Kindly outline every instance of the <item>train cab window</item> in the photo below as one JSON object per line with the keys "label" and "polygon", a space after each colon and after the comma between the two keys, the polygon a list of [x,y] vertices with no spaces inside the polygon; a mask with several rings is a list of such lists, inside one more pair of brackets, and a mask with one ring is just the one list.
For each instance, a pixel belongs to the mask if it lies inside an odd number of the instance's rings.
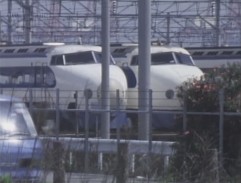
{"label": "train cab window", "polygon": [[56,56],[52,56],[51,60],[50,65],[64,65],[63,55],[54,55]]}
{"label": "train cab window", "polygon": [[[84,52],[80,52],[67,54],[64,55],[65,59],[66,66],[67,65],[73,65],[84,64],[88,64],[101,63],[102,61],[102,56],[100,52],[88,51]],[[110,59],[110,63],[113,64],[114,62],[112,56]]]}
{"label": "train cab window", "polygon": [[194,65],[194,64],[190,55],[185,54],[181,53],[175,53],[176,58],[179,64],[190,65]]}
{"label": "train cab window", "polygon": [[175,64],[175,60],[173,56],[172,52],[166,52],[164,53],[157,53],[151,54],[151,61],[152,65],[156,65],[169,64]]}
{"label": "train cab window", "polygon": [[[151,54],[151,65],[155,65],[170,64],[175,64],[175,60],[173,56],[172,52],[167,52],[163,53],[155,53]],[[133,56],[131,61],[131,65],[138,65],[139,63],[138,56],[136,55],[137,56]]]}
{"label": "train cab window", "polygon": [[[99,52],[93,52],[95,59],[97,63],[102,63],[102,54]],[[110,64],[115,64],[116,63],[111,55],[110,60]]]}
{"label": "train cab window", "polygon": [[95,63],[95,61],[93,55],[91,51],[86,51],[88,52],[80,52],[67,54],[63,55],[65,56],[65,59],[66,65],[71,65],[84,64]]}

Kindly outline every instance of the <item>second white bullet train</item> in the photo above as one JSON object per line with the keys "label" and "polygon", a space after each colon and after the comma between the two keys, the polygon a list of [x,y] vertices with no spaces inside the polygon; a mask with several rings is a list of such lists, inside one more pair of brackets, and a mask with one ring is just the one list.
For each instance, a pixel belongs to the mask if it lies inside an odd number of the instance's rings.
{"label": "second white bullet train", "polygon": [[[157,111],[170,110],[182,110],[182,105],[177,96],[177,87],[182,85],[186,81],[194,79],[199,79],[203,76],[203,72],[196,66],[191,56],[188,51],[183,48],[178,47],[156,46],[151,46],[151,51],[150,84],[150,88],[152,91],[152,106],[153,110]],[[127,98],[127,109],[138,110],[138,83],[142,81],[138,80],[139,57],[138,59],[138,45],[134,44],[118,44],[111,46],[111,52],[117,64],[122,67],[126,74],[129,86],[128,85]],[[173,116],[168,114],[163,115],[153,115],[153,126],[158,128],[159,127],[170,127],[172,123]],[[137,120],[137,112],[136,115],[131,114],[132,120]]]}

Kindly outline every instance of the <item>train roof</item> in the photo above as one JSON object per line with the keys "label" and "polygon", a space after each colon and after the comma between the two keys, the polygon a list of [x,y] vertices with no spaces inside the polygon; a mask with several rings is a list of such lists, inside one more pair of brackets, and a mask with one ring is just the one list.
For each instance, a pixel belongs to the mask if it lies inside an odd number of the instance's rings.
{"label": "train roof", "polygon": [[8,45],[0,46],[0,59],[1,57],[3,58],[10,57],[8,58],[17,57],[21,57],[25,56],[32,57],[45,57],[48,55],[56,55],[70,53],[78,52],[83,51],[81,52],[88,51],[96,51],[100,52],[101,51],[101,47],[100,46],[86,45],[72,45],[58,44],[55,43],[51,44],[46,44],[26,45]]}
{"label": "train roof", "polygon": [[[128,54],[135,55],[139,54],[138,53],[138,44],[122,44],[120,45],[113,45],[112,44],[111,49],[113,56],[124,56]],[[171,52],[177,52],[187,54],[189,54],[189,52],[185,49],[181,47],[162,46],[160,46],[152,45],[151,48],[151,53]]]}

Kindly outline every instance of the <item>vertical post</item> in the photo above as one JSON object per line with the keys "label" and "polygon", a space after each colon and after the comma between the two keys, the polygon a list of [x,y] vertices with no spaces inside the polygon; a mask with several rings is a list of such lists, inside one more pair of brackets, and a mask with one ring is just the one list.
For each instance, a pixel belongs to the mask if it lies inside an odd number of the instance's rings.
{"label": "vertical post", "polygon": [[31,29],[32,13],[32,1],[30,0],[26,0],[26,3],[24,7],[24,10],[25,14],[24,12],[25,20],[25,28],[24,26],[25,30],[24,30],[25,32],[25,41],[28,45],[29,44],[32,42],[31,39]]}
{"label": "vertical post", "polygon": [[55,127],[56,137],[56,141],[53,142],[53,147],[54,151],[53,152],[54,166],[53,183],[64,183],[65,181],[65,173],[63,161],[64,161],[64,150],[62,145],[60,141],[59,140],[59,135],[60,119],[59,98],[60,94],[58,93],[60,92],[58,88],[56,90],[56,106],[55,104],[56,112],[56,123]]}
{"label": "vertical post", "polygon": [[185,133],[187,129],[187,100],[186,93],[184,93],[183,104],[183,133]]}
{"label": "vertical post", "polygon": [[53,142],[53,150],[54,168],[53,179],[53,183],[65,183],[65,176],[64,161],[65,156],[64,155],[64,150],[63,146],[59,140]]}
{"label": "vertical post", "polygon": [[166,43],[168,46],[170,43],[170,14],[168,11],[167,16],[167,30]]}
{"label": "vertical post", "polygon": [[[119,115],[120,111],[120,93],[118,89],[116,92],[117,95],[115,96],[117,96],[116,101],[116,107],[117,111],[116,112],[116,116]],[[120,126],[117,122],[117,139],[119,145],[120,139]]]}
{"label": "vertical post", "polygon": [[152,112],[153,114],[152,105],[152,91],[150,88],[149,93],[149,130],[148,128],[149,134],[149,154],[152,150]]}
{"label": "vertical post", "polygon": [[165,155],[167,156],[164,156],[164,172],[168,172],[167,171],[169,164],[169,158],[170,160],[169,156]]}
{"label": "vertical post", "polygon": [[99,153],[98,154],[98,167],[101,172],[103,169],[103,153],[101,152]]}
{"label": "vertical post", "polygon": [[152,108],[152,91],[150,88],[149,93],[149,124],[150,122],[149,127],[149,138],[148,153],[148,182],[150,181],[151,173],[151,164],[152,148],[152,111],[153,113]]}
{"label": "vertical post", "polygon": [[118,165],[116,171],[116,183],[126,183],[128,178],[129,166],[129,154],[128,143],[124,142],[125,143],[119,143],[118,146],[117,153]]}
{"label": "vertical post", "polygon": [[102,107],[103,111],[101,115],[101,137],[104,138],[109,139],[110,137],[110,111],[109,82],[109,73],[110,53],[110,26],[109,21],[110,17],[109,6],[109,0],[102,0],[101,9],[102,20],[101,18],[102,27],[102,76],[101,95]]}
{"label": "vertical post", "polygon": [[136,173],[135,172],[135,161],[136,157],[135,159],[135,154],[130,154],[130,169],[132,174]]}
{"label": "vertical post", "polygon": [[[129,158],[128,149],[128,144],[126,143],[121,143],[120,140],[120,126],[117,122],[117,156],[116,173],[116,182],[119,183],[125,183],[127,180],[129,168],[128,163]],[[118,89],[116,92],[117,99],[116,104],[116,110],[117,108],[116,114],[119,115],[120,111],[120,93]]]}
{"label": "vertical post", "polygon": [[216,31],[216,46],[220,46],[220,0],[216,0],[216,27],[215,25]]}
{"label": "vertical post", "polygon": [[85,172],[88,172],[89,166],[89,155],[88,157],[89,149],[89,141],[88,143],[89,137],[89,100],[92,96],[92,91],[90,89],[86,89],[84,92],[85,100],[85,160],[84,164],[85,168]]}
{"label": "vertical post", "polygon": [[148,110],[149,94],[148,92],[150,88],[150,74],[151,54],[150,55],[151,42],[151,0],[139,0],[138,3],[138,26],[139,58],[138,56],[139,62],[139,69],[138,73],[139,81],[139,89],[138,96],[139,108],[140,112],[138,116],[138,138],[141,140],[148,140],[149,138],[149,116]]}
{"label": "vertical post", "polygon": [[220,166],[222,166],[223,156],[223,136],[224,120],[224,89],[221,89],[219,92],[219,105],[220,109],[219,118],[219,158]]}
{"label": "vertical post", "polygon": [[30,88],[29,91],[29,110],[32,117],[33,115],[33,97],[32,88]]}
{"label": "vertical post", "polygon": [[59,90],[57,87],[56,92],[56,106],[55,104],[56,112],[56,121],[55,125],[56,123],[55,127],[55,131],[57,140],[59,139],[59,134],[60,120],[60,116],[59,101]]}
{"label": "vertical post", "polygon": [[[0,41],[2,40],[2,19],[1,16],[2,18],[1,12],[0,10]],[[0,42],[0,43],[1,43],[2,42]]]}
{"label": "vertical post", "polygon": [[75,91],[74,97],[75,99],[75,114],[76,128],[76,136],[80,135],[79,134],[79,119],[78,112],[79,114],[78,107],[78,91]]}
{"label": "vertical post", "polygon": [[8,44],[12,44],[12,0],[8,0],[8,22],[7,31],[8,29],[7,34]]}
{"label": "vertical post", "polygon": [[219,168],[218,157],[218,153],[217,149],[211,149],[207,152],[210,154],[210,162],[211,160],[210,167],[210,172],[209,170],[210,176],[210,180],[214,183],[218,183],[220,182],[219,173]]}

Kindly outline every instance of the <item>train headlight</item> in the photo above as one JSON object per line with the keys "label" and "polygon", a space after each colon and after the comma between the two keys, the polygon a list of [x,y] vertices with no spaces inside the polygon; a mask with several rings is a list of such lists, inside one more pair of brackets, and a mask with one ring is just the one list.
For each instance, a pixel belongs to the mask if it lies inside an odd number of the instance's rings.
{"label": "train headlight", "polygon": [[168,90],[167,90],[165,94],[167,99],[173,99],[174,97],[174,91],[170,89]]}

